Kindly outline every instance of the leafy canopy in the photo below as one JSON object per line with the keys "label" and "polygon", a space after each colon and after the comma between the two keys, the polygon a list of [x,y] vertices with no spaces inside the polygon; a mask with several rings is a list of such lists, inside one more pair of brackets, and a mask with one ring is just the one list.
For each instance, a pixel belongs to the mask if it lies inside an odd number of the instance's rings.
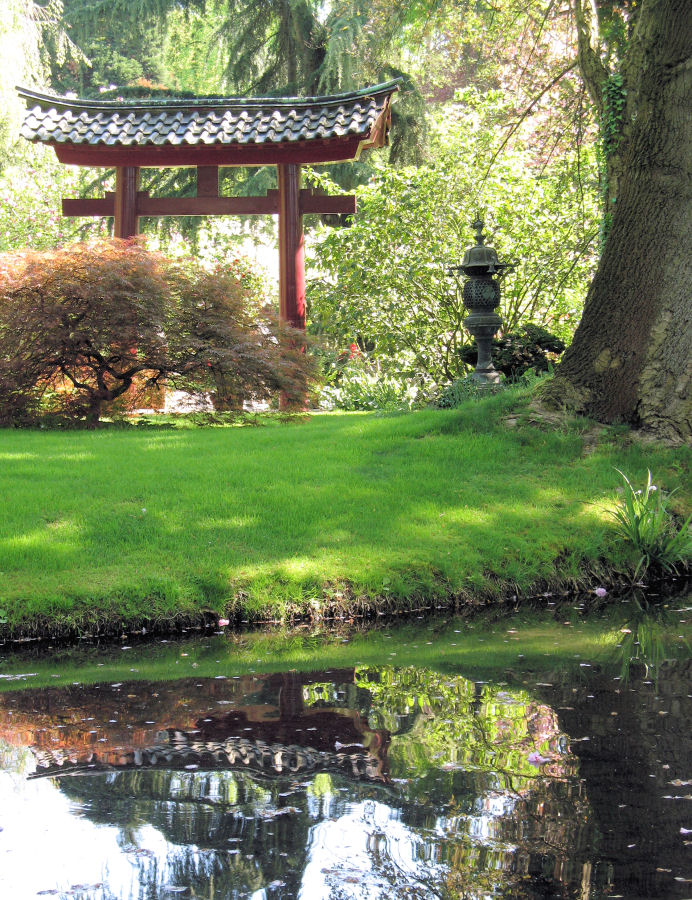
{"label": "leafy canopy", "polygon": [[[499,92],[482,97],[470,90],[449,110],[434,137],[434,164],[396,169],[382,167],[358,193],[358,215],[347,229],[319,231],[310,255],[312,275],[308,288],[311,327],[331,341],[340,367],[344,353],[354,342],[382,374],[425,383],[451,381],[465,370],[461,350],[466,340],[461,322],[466,314],[454,282],[446,274],[448,267],[460,261],[464,248],[473,242],[470,224],[478,210],[486,209],[490,240],[502,260],[515,262],[514,271],[503,280],[501,311],[506,332],[530,322],[541,324],[564,339],[569,338],[579,318],[581,290],[594,268],[597,212],[593,193],[580,195],[569,160],[541,171],[531,166],[530,152],[514,150],[503,155],[484,179],[485,163],[492,134],[488,124],[505,100]],[[362,367],[364,359],[351,355],[346,367]]]}

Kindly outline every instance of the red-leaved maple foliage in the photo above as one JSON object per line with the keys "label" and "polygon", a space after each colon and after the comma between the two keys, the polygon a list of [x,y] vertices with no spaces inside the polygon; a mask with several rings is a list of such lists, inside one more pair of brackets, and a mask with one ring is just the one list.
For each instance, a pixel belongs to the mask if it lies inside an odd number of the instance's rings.
{"label": "red-leaved maple foliage", "polygon": [[93,245],[79,244],[51,251],[28,251],[0,256],[0,422],[7,424],[34,420],[48,410],[94,426],[118,398],[134,387],[151,390],[162,385],[210,394],[217,408],[238,408],[247,399],[265,400],[280,392],[287,404],[303,404],[310,383],[313,363],[304,351],[305,337],[279,323],[234,273],[221,267],[209,271],[193,261],[174,260],[148,252],[140,241],[108,241]]}

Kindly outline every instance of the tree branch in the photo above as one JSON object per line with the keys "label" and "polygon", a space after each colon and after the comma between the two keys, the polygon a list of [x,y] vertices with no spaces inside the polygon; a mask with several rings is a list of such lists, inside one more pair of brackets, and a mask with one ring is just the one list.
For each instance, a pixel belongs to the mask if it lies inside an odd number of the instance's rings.
{"label": "tree branch", "polygon": [[498,148],[493,154],[483,175],[481,180],[481,184],[485,181],[496,160],[504,149],[511,138],[517,131],[521,125],[532,112],[537,104],[562,78],[576,67],[577,63],[575,60],[562,70],[535,96],[516,121],[510,125],[508,132]]}
{"label": "tree branch", "polygon": [[600,119],[604,112],[603,87],[611,74],[601,60],[599,49],[599,32],[597,6],[595,0],[572,0],[578,41],[577,48],[577,60],[584,83]]}

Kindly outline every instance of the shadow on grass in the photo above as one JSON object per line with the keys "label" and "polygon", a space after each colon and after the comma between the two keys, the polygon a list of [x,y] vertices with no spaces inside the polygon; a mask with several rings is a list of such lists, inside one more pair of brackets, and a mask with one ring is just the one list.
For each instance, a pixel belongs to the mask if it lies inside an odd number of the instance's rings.
{"label": "shadow on grass", "polygon": [[343,584],[366,595],[438,597],[450,591],[487,590],[498,581],[523,587],[555,575],[555,561],[561,559],[562,576],[576,576],[580,562],[609,554],[607,521],[598,503],[613,495],[618,481],[613,466],[645,469],[653,455],[662,467],[675,459],[680,472],[689,462],[683,451],[647,450],[605,443],[589,456],[582,456],[582,440],[577,430],[551,431],[533,427],[505,428],[501,420],[509,402],[498,397],[454,411],[424,411],[404,416],[318,416],[300,427],[258,429],[116,430],[92,433],[0,433],[0,454],[9,460],[4,489],[11,503],[0,536],[0,569],[4,574],[7,602],[23,601],[23,613],[40,610],[49,599],[53,606],[112,604],[121,608],[159,611],[208,605],[218,609],[240,590],[250,607],[310,601]]}

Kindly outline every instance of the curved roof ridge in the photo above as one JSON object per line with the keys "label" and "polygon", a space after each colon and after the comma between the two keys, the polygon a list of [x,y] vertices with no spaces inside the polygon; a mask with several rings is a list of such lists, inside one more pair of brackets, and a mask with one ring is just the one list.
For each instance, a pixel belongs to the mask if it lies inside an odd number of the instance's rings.
{"label": "curved roof ridge", "polygon": [[247,97],[199,96],[174,98],[127,98],[111,100],[100,100],[96,98],[73,97],[41,92],[21,86],[15,88],[20,97],[35,103],[70,109],[129,110],[172,109],[187,109],[223,107],[258,108],[291,108],[309,106],[337,104],[397,91],[402,81],[401,77],[389,81],[348,92],[330,95],[299,97],[268,96],[264,97]]}

